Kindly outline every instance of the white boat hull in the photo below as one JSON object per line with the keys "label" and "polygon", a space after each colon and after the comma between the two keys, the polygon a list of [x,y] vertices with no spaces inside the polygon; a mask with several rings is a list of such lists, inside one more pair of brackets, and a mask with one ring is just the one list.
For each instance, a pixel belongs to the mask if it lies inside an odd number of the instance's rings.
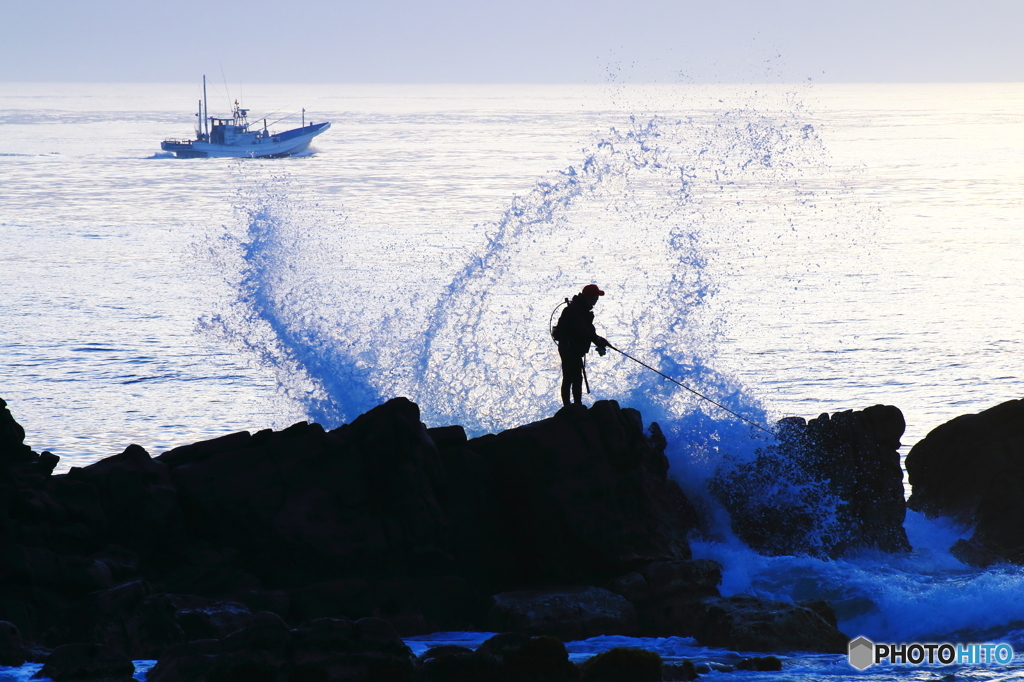
{"label": "white boat hull", "polygon": [[313,138],[330,128],[330,122],[313,124],[276,135],[261,137],[249,135],[244,143],[220,144],[199,140],[169,140],[162,142],[161,147],[164,151],[170,151],[180,158],[201,158],[222,157],[245,158],[277,158],[291,156],[307,150]]}

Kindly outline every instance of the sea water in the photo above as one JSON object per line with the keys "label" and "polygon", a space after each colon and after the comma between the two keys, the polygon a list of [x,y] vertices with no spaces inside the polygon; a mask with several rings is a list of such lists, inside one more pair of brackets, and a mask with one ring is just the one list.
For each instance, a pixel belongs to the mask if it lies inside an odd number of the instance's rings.
{"label": "sea water", "polygon": [[[196,85],[0,84],[0,391],[34,448],[60,455],[59,471],[117,453],[134,441],[156,454],[170,447],[243,429],[278,428],[306,418],[334,427],[396,394],[416,400],[429,427],[461,422],[473,436],[548,416],[557,409],[558,360],[547,330],[556,305],[592,281],[608,292],[596,307],[598,330],[619,348],[750,421],[743,421],[616,353],[589,360],[590,400],[613,398],[659,422],[667,434],[673,473],[693,496],[724,457],[746,458],[769,437],[750,424],[883,404],[900,406],[908,420],[903,455],[934,426],[1021,395],[1022,187],[1024,176],[1023,85],[283,86],[210,87],[211,111],[225,113],[235,98],[278,129],[302,120],[333,122],[307,155],[283,160],[175,159],[159,151],[160,139],[191,136]],[[722,592],[788,600],[825,598],[834,604],[844,633],[880,641],[1007,641],[1024,650],[1024,570],[1006,566],[974,571],[950,557],[947,547],[969,530],[908,513],[912,555],[895,557],[865,553],[829,563],[804,557],[760,557],[730,535],[726,518],[693,543],[695,555],[720,560],[725,567]],[[855,672],[842,657],[801,656],[786,662],[796,678],[841,677]],[[633,640],[665,654],[716,660],[730,655],[671,640]],[[869,668],[862,678],[934,679],[949,668]],[[1013,673],[978,666],[956,668],[958,679],[999,679]],[[576,657],[614,644],[604,639],[569,647]]]}

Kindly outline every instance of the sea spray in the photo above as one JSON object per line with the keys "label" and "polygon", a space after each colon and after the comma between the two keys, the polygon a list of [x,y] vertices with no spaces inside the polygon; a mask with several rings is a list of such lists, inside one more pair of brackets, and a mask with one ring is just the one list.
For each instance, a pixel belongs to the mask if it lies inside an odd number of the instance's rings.
{"label": "sea spray", "polygon": [[[323,235],[307,225],[308,215],[294,209],[288,199],[289,177],[275,172],[239,189],[240,204],[237,210],[241,231],[225,230],[207,250],[228,274],[233,297],[225,303],[223,312],[201,317],[198,328],[222,335],[276,372],[282,394],[300,405],[311,420],[333,426],[352,419],[383,401],[373,385],[371,368],[377,365],[376,346],[368,345],[355,348],[324,316],[314,274],[321,268],[344,261],[340,256],[329,258],[331,245],[321,242]],[[361,311],[348,300],[334,313],[336,322]],[[236,172],[243,174],[242,166],[236,166]]]}
{"label": "sea spray", "polygon": [[[239,254],[234,315],[207,318],[279,372],[283,388],[315,418],[329,425],[352,418],[377,400],[404,394],[419,403],[428,424],[461,423],[474,435],[549,416],[557,407],[558,360],[546,326],[552,308],[587,282],[598,281],[607,292],[596,311],[600,330],[614,343],[752,420],[768,424],[768,410],[731,375],[716,367],[719,342],[728,331],[721,292],[749,258],[779,259],[782,278],[797,278],[810,265],[790,257],[786,250],[801,239],[815,239],[823,223],[833,231],[823,237],[835,240],[837,211],[845,208],[841,187],[820,187],[828,166],[816,131],[786,99],[780,112],[760,99],[736,97],[738,104],[711,104],[683,118],[630,118],[594,141],[579,160],[514,199],[499,220],[481,227],[482,239],[454,268],[438,259],[436,271],[452,273],[447,280],[431,275],[428,253],[416,273],[388,271],[388,245],[361,238],[360,215],[318,215],[314,207],[295,205],[287,177],[251,165],[238,173],[240,225],[227,231]],[[612,398],[640,409],[648,420],[658,420],[670,437],[670,453],[681,473],[690,459],[716,458],[722,450],[754,451],[750,427],[620,356],[590,359],[591,399]],[[336,256],[310,260],[313,250]],[[770,305],[793,298],[775,296]]]}

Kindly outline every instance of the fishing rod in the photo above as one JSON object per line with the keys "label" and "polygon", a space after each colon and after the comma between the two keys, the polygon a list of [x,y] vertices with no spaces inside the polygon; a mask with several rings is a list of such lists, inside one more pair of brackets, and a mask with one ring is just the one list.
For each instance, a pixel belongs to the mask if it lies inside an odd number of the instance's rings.
{"label": "fishing rod", "polygon": [[618,352],[625,357],[635,362],[692,393],[702,399],[707,401],[749,424],[769,434],[774,435],[772,431],[757,423],[737,413],[712,399],[689,387],[677,380],[665,374],[636,358],[609,344],[609,347]]}
{"label": "fishing rod", "polygon": [[[629,359],[652,371],[692,393],[700,398],[709,402],[732,415],[769,434],[775,435],[771,430],[733,411],[723,405],[691,388],[610,344],[606,345]],[[554,309],[549,317],[549,329],[553,341],[557,342],[555,335],[555,328],[552,324],[555,315],[562,306],[570,303],[569,299],[565,298],[563,303],[559,303]],[[588,394],[590,393],[589,384],[587,380],[584,360],[583,373],[583,378]],[[604,355],[603,347],[598,348],[599,354]]]}

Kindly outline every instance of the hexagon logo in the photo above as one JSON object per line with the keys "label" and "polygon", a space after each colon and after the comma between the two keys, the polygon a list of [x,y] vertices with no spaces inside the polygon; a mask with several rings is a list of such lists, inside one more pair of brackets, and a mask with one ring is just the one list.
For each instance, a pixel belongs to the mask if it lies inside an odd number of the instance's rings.
{"label": "hexagon logo", "polygon": [[873,642],[862,636],[861,636],[849,643],[848,658],[850,665],[861,671],[874,664],[874,646]]}

